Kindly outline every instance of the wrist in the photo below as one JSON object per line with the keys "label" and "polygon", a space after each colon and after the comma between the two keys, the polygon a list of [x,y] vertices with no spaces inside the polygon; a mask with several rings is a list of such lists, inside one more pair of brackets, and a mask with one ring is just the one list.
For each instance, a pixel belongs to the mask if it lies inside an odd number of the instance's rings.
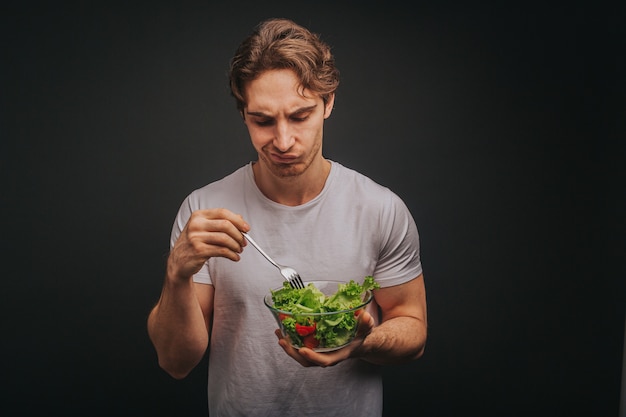
{"label": "wrist", "polygon": [[168,262],[166,269],[165,279],[167,283],[178,286],[178,285],[191,283],[192,281],[193,274],[187,273],[182,270],[176,266],[173,262]]}

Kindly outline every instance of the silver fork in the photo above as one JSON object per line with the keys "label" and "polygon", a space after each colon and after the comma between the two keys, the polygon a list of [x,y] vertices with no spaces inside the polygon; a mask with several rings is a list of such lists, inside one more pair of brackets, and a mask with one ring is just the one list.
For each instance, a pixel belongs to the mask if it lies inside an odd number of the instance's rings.
{"label": "silver fork", "polygon": [[268,255],[261,248],[250,236],[248,233],[242,232],[244,236],[267,260],[277,268],[278,268],[283,277],[288,281],[292,288],[304,288],[304,285],[302,281],[300,276],[296,270],[290,267],[281,265],[277,263]]}

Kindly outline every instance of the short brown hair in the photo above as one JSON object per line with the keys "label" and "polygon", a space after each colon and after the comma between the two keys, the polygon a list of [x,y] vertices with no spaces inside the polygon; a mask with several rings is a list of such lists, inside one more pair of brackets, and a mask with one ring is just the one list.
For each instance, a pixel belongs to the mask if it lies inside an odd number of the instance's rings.
{"label": "short brown hair", "polygon": [[255,79],[265,71],[277,69],[292,69],[299,78],[302,88],[307,89],[317,94],[326,102],[330,96],[335,92],[339,84],[339,73],[329,46],[316,34],[288,19],[273,19],[262,21],[255,29],[239,46],[231,61],[229,74],[231,94],[236,100],[237,109],[242,113],[245,106],[244,88],[246,83]]}

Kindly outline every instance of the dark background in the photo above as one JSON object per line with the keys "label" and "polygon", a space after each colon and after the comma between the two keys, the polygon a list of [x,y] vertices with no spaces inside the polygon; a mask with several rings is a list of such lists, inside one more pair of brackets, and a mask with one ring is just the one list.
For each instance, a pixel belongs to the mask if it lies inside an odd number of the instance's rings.
{"label": "dark background", "polygon": [[408,365],[386,368],[385,416],[615,416],[619,413],[625,319],[625,78],[624,3],[509,3],[421,2],[401,6],[393,2],[144,2],[60,2],[2,5],[1,157],[3,201],[1,318],[2,322],[0,411],[4,415],[206,416],[206,362],[183,381],[175,381],[159,369],[144,326],[147,315],[160,292],[171,225],[179,204],[190,191],[235,170],[255,156],[227,88],[226,67],[237,44],[263,18],[275,16],[289,17],[311,28],[332,45],[342,77],[335,110],[326,127],[325,155],[390,187],[406,201],[419,226],[428,295],[430,335],[424,358]]}

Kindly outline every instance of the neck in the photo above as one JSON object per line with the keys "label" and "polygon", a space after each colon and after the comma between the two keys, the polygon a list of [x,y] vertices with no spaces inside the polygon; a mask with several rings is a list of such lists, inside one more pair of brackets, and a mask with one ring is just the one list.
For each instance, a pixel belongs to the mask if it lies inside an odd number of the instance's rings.
{"label": "neck", "polygon": [[253,163],[253,171],[256,185],[266,197],[280,204],[288,206],[296,206],[304,204],[313,199],[320,194],[324,187],[327,178],[330,172],[331,163],[325,159],[320,157],[305,170],[301,175],[285,177],[279,177],[273,174],[260,163],[258,161]]}

